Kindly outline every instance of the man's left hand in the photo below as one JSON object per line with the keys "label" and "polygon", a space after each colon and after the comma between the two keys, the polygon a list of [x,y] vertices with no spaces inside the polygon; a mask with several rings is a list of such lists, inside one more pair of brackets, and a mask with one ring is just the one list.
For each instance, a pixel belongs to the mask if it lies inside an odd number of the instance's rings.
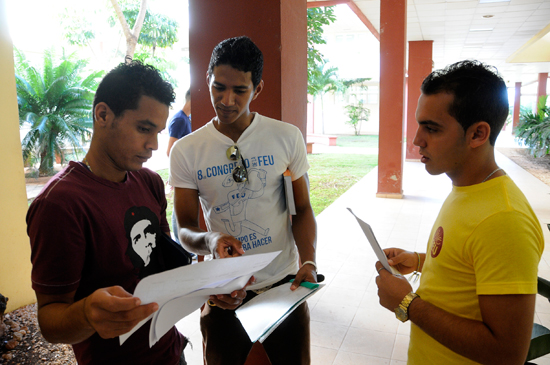
{"label": "man's left hand", "polygon": [[378,287],[378,291],[379,301],[381,305],[391,311],[398,307],[405,296],[412,291],[412,287],[408,281],[404,276],[398,275],[399,276],[394,275],[385,269],[379,261],[376,264],[376,268],[378,272],[378,275],[375,280]]}
{"label": "man's left hand", "polygon": [[253,275],[249,280],[247,284],[242,289],[236,290],[229,294],[225,294],[211,295],[208,301],[209,301],[210,305],[218,306],[222,309],[228,309],[233,310],[237,308],[243,301],[246,297],[246,287],[255,283],[255,278]]}
{"label": "man's left hand", "polygon": [[296,276],[290,288],[291,290],[295,290],[299,287],[300,283],[305,281],[308,282],[317,283],[317,274],[313,265],[307,264],[302,266],[296,275]]}

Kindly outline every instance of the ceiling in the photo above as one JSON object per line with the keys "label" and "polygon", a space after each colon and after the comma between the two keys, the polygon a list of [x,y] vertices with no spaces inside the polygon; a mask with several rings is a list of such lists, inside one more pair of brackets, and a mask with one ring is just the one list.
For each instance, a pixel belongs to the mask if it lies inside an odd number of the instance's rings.
{"label": "ceiling", "polygon": [[[535,84],[539,73],[550,73],[550,0],[515,0],[495,2],[495,0],[407,0],[407,41],[433,40],[434,68],[440,68],[463,59],[477,59],[497,67],[507,83],[511,86],[516,82],[520,82],[524,85]],[[324,2],[328,4],[347,3],[357,14],[357,9],[366,17],[376,31],[380,32],[380,4],[380,0],[337,0]],[[307,0],[311,2],[325,3],[321,0]]]}

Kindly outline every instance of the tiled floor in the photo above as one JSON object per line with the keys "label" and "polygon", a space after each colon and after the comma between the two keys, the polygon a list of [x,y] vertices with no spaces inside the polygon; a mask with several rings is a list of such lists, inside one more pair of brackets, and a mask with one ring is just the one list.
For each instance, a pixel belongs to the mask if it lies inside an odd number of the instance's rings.
{"label": "tiled floor", "polygon": [[[403,199],[381,199],[375,197],[377,174],[375,169],[317,217],[318,237],[318,250],[317,259],[320,272],[326,276],[325,288],[309,300],[311,315],[311,340],[313,365],[406,364],[410,323],[401,324],[392,313],[379,305],[374,282],[375,272],[375,256],[358,225],[346,208],[351,207],[355,213],[371,225],[382,247],[396,246],[424,252],[431,226],[443,201],[452,186],[447,176],[430,176],[420,162],[406,162],[404,170]],[[550,242],[550,234],[545,224],[550,221],[550,188],[512,162],[501,154],[497,153],[497,161],[516,182],[524,192],[535,210],[543,226],[546,242]],[[181,331],[190,337],[195,347],[185,351],[190,365],[201,365],[201,339],[198,324],[200,314],[196,312],[178,324]],[[536,321],[550,327],[550,303],[540,296],[537,300]],[[539,267],[541,276],[550,278],[550,250],[546,249]],[[536,360],[538,365],[550,365],[550,357]]]}

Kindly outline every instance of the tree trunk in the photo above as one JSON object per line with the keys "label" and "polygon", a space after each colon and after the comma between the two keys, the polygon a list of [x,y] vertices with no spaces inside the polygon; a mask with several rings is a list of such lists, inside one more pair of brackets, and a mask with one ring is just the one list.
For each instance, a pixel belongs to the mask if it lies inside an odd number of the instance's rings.
{"label": "tree trunk", "polygon": [[138,15],[136,21],[132,30],[130,30],[129,26],[119,5],[117,0],[111,0],[112,4],[123,30],[124,36],[125,34],[127,48],[125,58],[125,62],[128,62],[133,59],[133,58],[139,37],[143,24],[147,9],[147,0],[141,0],[141,7]]}

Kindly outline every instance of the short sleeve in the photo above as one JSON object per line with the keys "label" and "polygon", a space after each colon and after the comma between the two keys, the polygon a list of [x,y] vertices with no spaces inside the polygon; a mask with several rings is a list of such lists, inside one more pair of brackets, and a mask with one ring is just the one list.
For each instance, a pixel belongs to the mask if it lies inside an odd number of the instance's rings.
{"label": "short sleeve", "polygon": [[191,160],[189,155],[193,152],[185,149],[184,148],[185,137],[176,142],[170,154],[169,161],[170,159],[170,165],[169,184],[174,187],[179,188],[185,188],[198,190],[198,184],[192,172]]}
{"label": "short sleeve", "polygon": [[85,260],[86,243],[81,223],[76,213],[67,208],[48,199],[38,199],[31,204],[27,216],[27,229],[30,240],[32,268],[31,276],[33,289],[37,292],[50,295],[65,294],[76,290],[79,285]]}
{"label": "short sleeve", "polygon": [[307,154],[306,145],[302,135],[299,129],[293,126],[292,142],[294,147],[289,166],[293,182],[301,177],[308,171],[310,166],[307,158]]}
{"label": "short sleeve", "polygon": [[530,294],[537,293],[537,284],[538,266],[544,246],[544,242],[541,233],[540,226],[537,221],[522,213],[515,211],[508,211],[493,215],[480,224],[475,233],[476,239],[472,240],[470,247],[466,248],[471,255],[476,275],[477,295],[514,294]]}

